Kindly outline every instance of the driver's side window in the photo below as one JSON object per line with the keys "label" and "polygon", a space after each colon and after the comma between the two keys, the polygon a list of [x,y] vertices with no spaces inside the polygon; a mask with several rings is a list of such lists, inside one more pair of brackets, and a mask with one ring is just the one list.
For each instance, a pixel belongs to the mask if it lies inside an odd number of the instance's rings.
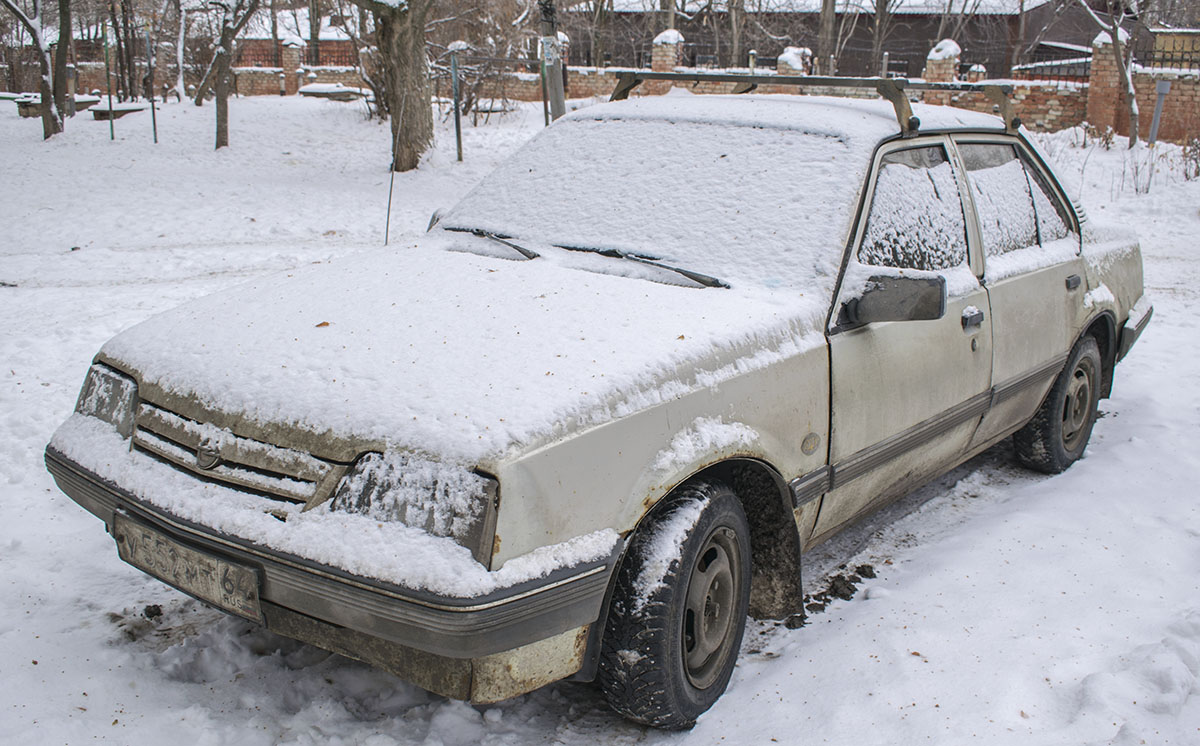
{"label": "driver's side window", "polygon": [[893,151],[882,158],[858,260],[865,265],[937,271],[964,264],[967,259],[967,239],[964,213],[956,178],[944,148],[940,144]]}

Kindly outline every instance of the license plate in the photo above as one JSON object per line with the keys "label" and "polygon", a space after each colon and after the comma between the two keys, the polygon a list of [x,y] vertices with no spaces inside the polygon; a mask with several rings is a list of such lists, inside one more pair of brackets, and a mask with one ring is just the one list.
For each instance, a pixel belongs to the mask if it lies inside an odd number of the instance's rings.
{"label": "license plate", "polygon": [[157,531],[135,522],[117,512],[114,516],[114,534],[121,559],[151,575],[187,593],[226,611],[257,622],[263,621],[258,592],[258,575],[253,569],[230,562],[186,546]]}

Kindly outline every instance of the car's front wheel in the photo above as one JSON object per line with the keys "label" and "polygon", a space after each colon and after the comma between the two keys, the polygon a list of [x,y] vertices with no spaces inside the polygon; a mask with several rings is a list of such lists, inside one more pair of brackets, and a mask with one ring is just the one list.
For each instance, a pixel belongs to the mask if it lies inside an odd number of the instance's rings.
{"label": "car's front wheel", "polygon": [[1086,447],[1096,419],[1100,391],[1102,360],[1097,342],[1092,336],[1084,336],[1074,347],[1063,370],[1053,385],[1045,401],[1032,420],[1014,435],[1015,450],[1019,460],[1027,467],[1050,474],[1060,473],[1081,457]]}
{"label": "car's front wheel", "polygon": [[723,694],[732,673],[744,631],[750,588],[750,541],[747,520],[740,501],[727,485],[702,481],[679,488],[636,533],[618,572],[603,643],[598,681],[612,708],[635,721],[662,728],[687,729]]}

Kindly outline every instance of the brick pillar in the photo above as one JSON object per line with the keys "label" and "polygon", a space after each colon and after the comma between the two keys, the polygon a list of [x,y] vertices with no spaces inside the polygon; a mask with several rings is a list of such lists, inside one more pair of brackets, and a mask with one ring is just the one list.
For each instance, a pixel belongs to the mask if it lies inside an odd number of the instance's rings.
{"label": "brick pillar", "polygon": [[776,61],[776,72],[780,75],[808,75],[812,68],[812,50],[806,47],[796,47],[788,46]]}
{"label": "brick pillar", "polygon": [[[684,38],[678,30],[669,29],[659,34],[653,41],[651,69],[656,72],[671,72],[681,64]],[[640,86],[644,91],[644,95],[663,95],[672,87],[669,82],[659,81],[648,81]]]}
{"label": "brick pillar", "polygon": [[1101,132],[1110,127],[1119,132],[1127,133],[1128,127],[1127,117],[1123,115],[1124,109],[1122,102],[1121,87],[1116,63],[1110,43],[1105,34],[1100,34],[1093,42],[1093,53],[1090,68],[1087,107],[1087,122]]}
{"label": "brick pillar", "polygon": [[299,86],[299,77],[294,73],[301,67],[301,48],[293,43],[284,42],[281,46],[280,57],[282,70],[285,75],[285,90],[288,95],[297,95]]}
{"label": "brick pillar", "polygon": [[951,39],[943,39],[927,55],[926,64],[922,76],[927,82],[952,82],[956,80],[961,54],[961,47]]}
{"label": "brick pillar", "polygon": [[[942,39],[928,54],[922,76],[927,82],[952,82],[956,80],[960,61],[961,49],[957,43],[950,39]],[[924,91],[922,97],[923,102],[938,105],[948,105],[952,102],[950,92],[934,91]]]}

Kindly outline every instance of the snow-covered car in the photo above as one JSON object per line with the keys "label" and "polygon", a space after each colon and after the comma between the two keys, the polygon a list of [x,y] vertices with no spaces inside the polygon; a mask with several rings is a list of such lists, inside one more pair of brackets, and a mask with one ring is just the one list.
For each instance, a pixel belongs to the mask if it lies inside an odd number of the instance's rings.
{"label": "snow-covered car", "polygon": [[74,414],[58,429],[46,451],[47,466],[64,492],[104,521],[124,561],[209,604],[300,640],[374,664],[434,692],[477,703],[500,701],[560,679],[596,680],[618,712],[654,726],[688,727],[721,696],[733,671],[747,615],[778,620],[800,612],[800,555],[847,524],[1012,435],[1019,459],[1042,472],[1059,472],[1081,457],[1116,367],[1151,318],[1136,239],[1090,225],[1025,134],[990,115],[920,105],[905,129],[886,102],[812,97],[668,96],[587,107],[548,127],[443,215],[420,240],[250,282],[146,320],[103,345],[87,375]]}

